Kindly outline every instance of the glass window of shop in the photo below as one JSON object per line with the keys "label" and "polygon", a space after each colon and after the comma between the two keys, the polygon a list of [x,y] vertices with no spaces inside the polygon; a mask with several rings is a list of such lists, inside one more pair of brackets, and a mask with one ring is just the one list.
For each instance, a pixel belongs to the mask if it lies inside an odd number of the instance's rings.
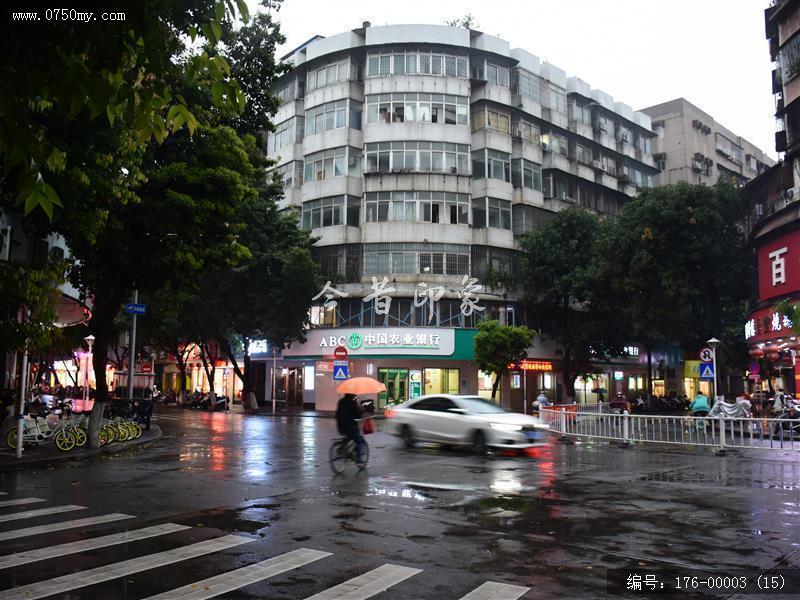
{"label": "glass window of shop", "polygon": [[609,378],[607,374],[594,374],[587,377],[580,377],[576,378],[574,383],[576,400],[579,404],[591,403],[591,404],[599,402],[602,396],[602,401],[608,401]]}
{"label": "glass window of shop", "polygon": [[390,404],[402,403],[408,400],[408,389],[409,373],[408,369],[392,368],[378,368],[378,380],[386,386],[386,391],[378,394],[378,408],[382,408]]}
{"label": "glass window of shop", "polygon": [[[490,401],[491,401],[493,383],[494,381],[493,375],[479,370],[478,375],[478,396]],[[495,399],[496,404],[501,404],[501,391],[502,387],[498,387],[497,393]]]}
{"label": "glass window of shop", "polygon": [[451,369],[426,368],[424,371],[424,394],[435,394],[439,393],[450,394],[459,394],[459,369]]}

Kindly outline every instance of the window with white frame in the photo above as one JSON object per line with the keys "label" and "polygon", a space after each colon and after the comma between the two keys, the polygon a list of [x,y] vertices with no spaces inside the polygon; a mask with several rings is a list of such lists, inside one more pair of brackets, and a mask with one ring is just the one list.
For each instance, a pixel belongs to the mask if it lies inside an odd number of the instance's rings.
{"label": "window with white frame", "polygon": [[365,196],[366,222],[408,221],[453,224],[469,224],[469,195],[448,192],[410,191],[387,191],[385,192],[368,192]]}
{"label": "window with white frame", "polygon": [[716,151],[738,165],[742,165],[744,161],[744,153],[743,148],[732,141],[720,133],[716,133]]}
{"label": "window with white frame", "polygon": [[490,149],[487,149],[487,177],[491,179],[496,179],[510,183],[510,154]]}
{"label": "window with white frame", "polygon": [[332,197],[321,198],[309,201],[303,203],[301,219],[302,228],[308,230],[331,226],[341,225],[345,223],[345,211],[346,201],[345,196],[336,196]]}
{"label": "window with white frame", "polygon": [[540,86],[541,103],[543,107],[551,109],[563,114],[567,114],[567,101],[566,90],[546,80],[540,79]]}
{"label": "window with white frame", "polygon": [[485,64],[484,71],[485,78],[488,83],[505,87],[510,87],[509,68],[505,66],[495,64],[487,61]]}
{"label": "window with white frame", "polygon": [[322,180],[346,175],[357,177],[361,176],[361,150],[357,148],[339,147],[307,155],[304,158],[304,181],[309,182]]}
{"label": "window with white frame", "polygon": [[293,79],[275,91],[275,95],[279,100],[281,104],[285,104],[292,101],[296,98],[296,83],[294,79]]}
{"label": "window with white frame", "polygon": [[366,97],[367,113],[367,123],[389,123],[422,122],[467,125],[469,121],[468,112],[469,97],[437,94],[409,93],[393,93],[391,94],[370,95]]}
{"label": "window with white frame", "polygon": [[295,123],[296,119],[293,117],[276,125],[274,132],[268,133],[267,142],[267,150],[268,154],[272,154],[287,146],[295,142]]}
{"label": "window with white frame", "polygon": [[512,79],[512,93],[521,95],[532,99],[536,102],[540,102],[540,82],[539,77],[528,72],[522,69],[517,68],[513,70]]}
{"label": "window with white frame", "polygon": [[471,203],[473,214],[473,228],[497,228],[511,230],[512,225],[511,218],[511,201],[494,198],[473,198]]}
{"label": "window with white frame", "polygon": [[306,110],[305,117],[305,135],[314,135],[325,131],[343,128],[348,126],[355,129],[361,129],[361,117],[362,107],[361,103],[351,99],[343,99],[333,102],[329,102]]}
{"label": "window with white frame", "polygon": [[540,128],[535,124],[523,119],[516,119],[512,121],[512,135],[521,138],[526,141],[536,144],[541,144]]}
{"label": "window with white frame", "polygon": [[559,153],[564,156],[568,156],[568,142],[567,137],[562,134],[551,131],[547,132],[542,132],[541,139],[543,150],[555,153]]}
{"label": "window with white frame", "polygon": [[366,145],[366,172],[370,173],[381,172],[431,172],[469,175],[469,146],[465,145],[440,142],[396,141],[387,142],[370,143]]}
{"label": "window with white frame", "polygon": [[283,186],[284,190],[302,186],[303,177],[303,165],[302,161],[291,161],[268,172],[268,177],[270,180],[273,176],[277,175]]}
{"label": "window with white frame", "polygon": [[575,121],[578,123],[586,125],[591,125],[591,112],[588,105],[583,105],[574,100],[569,102],[568,109],[568,117],[570,121]]}
{"label": "window with white frame", "polygon": [[542,191],[542,173],[541,166],[525,159],[512,159],[512,182],[515,187],[522,187],[538,191]]}
{"label": "window with white frame", "polygon": [[346,59],[308,70],[307,81],[306,89],[310,91],[340,82],[342,82],[352,79],[357,80],[359,69],[357,63],[352,64]]}
{"label": "window with white frame", "polygon": [[382,52],[369,54],[367,58],[367,77],[394,75],[428,75],[467,78],[469,70],[467,57],[455,55],[435,50],[386,50]]}

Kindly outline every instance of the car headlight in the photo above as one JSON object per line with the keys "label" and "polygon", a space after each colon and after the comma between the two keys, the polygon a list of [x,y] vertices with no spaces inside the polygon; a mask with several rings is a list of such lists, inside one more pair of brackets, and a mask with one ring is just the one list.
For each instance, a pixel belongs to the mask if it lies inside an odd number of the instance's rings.
{"label": "car headlight", "polygon": [[491,423],[490,426],[491,428],[496,430],[508,432],[521,431],[523,426],[517,425],[501,423]]}

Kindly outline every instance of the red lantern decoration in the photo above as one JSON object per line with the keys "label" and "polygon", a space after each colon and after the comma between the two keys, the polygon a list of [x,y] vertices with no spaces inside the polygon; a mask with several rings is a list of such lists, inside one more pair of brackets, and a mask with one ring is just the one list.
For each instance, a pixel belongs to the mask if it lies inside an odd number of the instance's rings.
{"label": "red lantern decoration", "polygon": [[750,348],[749,353],[750,357],[757,360],[763,357],[765,353],[763,349],[759,347],[752,347],[754,348]]}

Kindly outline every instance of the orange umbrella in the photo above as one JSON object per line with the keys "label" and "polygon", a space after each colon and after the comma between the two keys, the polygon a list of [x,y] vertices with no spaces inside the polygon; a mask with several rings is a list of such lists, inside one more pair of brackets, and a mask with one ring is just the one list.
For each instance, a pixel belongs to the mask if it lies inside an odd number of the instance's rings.
{"label": "orange umbrella", "polygon": [[386,391],[386,386],[377,380],[369,377],[356,377],[345,381],[335,388],[337,392],[345,394],[371,394]]}

